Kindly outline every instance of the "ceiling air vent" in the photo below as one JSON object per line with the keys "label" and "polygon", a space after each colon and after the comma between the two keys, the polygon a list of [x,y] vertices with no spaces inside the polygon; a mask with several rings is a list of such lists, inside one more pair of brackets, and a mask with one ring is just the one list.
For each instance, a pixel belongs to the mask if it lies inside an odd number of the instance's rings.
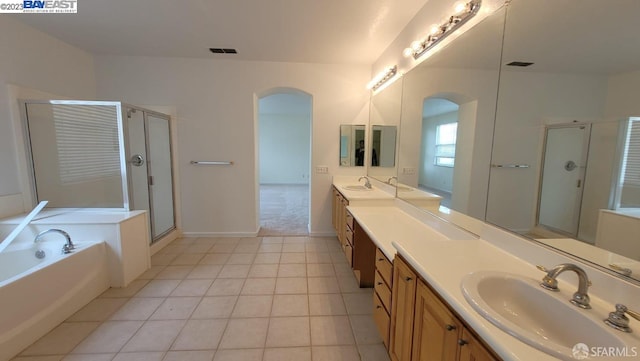
{"label": "ceiling air vent", "polygon": [[516,61],[512,61],[512,62],[505,64],[508,66],[526,67],[527,67],[534,64],[533,62],[526,62]]}
{"label": "ceiling air vent", "polygon": [[209,48],[210,51],[215,54],[237,54],[237,50],[236,49],[228,48]]}

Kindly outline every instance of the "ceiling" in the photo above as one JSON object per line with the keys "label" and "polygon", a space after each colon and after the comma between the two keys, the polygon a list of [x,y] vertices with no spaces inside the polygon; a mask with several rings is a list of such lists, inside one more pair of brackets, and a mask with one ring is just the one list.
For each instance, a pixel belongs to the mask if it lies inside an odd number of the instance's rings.
{"label": "ceiling", "polygon": [[[270,1],[248,0],[188,0],[184,1],[166,0],[79,0],[77,14],[12,14],[19,20],[68,43],[95,54],[232,59],[254,61],[354,64],[371,65],[428,0],[282,0]],[[213,54],[208,51],[210,47],[238,49],[238,55]]]}

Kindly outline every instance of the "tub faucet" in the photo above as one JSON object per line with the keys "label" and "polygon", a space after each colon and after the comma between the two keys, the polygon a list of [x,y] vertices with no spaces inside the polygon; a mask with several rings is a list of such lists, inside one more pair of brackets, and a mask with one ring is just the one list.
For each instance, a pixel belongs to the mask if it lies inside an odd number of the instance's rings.
{"label": "tub faucet", "polygon": [[39,242],[42,237],[43,236],[49,233],[58,233],[62,235],[66,238],[66,242],[63,247],[62,249],[62,253],[65,254],[71,253],[75,248],[74,244],[72,243],[70,235],[66,232],[60,229],[49,229],[41,232],[35,237],[34,242],[35,243]]}
{"label": "tub faucet", "polygon": [[561,273],[567,271],[574,271],[578,276],[579,281],[578,286],[578,290],[574,293],[570,302],[578,307],[586,309],[590,309],[590,299],[587,293],[588,288],[591,284],[585,271],[581,268],[574,264],[564,263],[565,264],[560,264],[549,270],[542,266],[538,265],[537,268],[542,271],[547,273],[540,284],[543,288],[554,291],[558,291],[558,289],[556,277]]}
{"label": "tub faucet", "polygon": [[363,176],[358,179],[358,182],[363,179],[365,179],[365,183],[364,186],[369,189],[373,188],[372,187],[371,183],[370,182],[368,177],[367,176]]}

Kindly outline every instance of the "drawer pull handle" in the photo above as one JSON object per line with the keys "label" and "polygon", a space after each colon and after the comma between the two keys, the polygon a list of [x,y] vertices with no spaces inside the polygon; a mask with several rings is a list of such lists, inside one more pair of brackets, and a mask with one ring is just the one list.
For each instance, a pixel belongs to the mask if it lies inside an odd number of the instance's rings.
{"label": "drawer pull handle", "polygon": [[377,282],[377,285],[383,285],[383,282]]}
{"label": "drawer pull handle", "polygon": [[410,281],[413,279],[410,277],[405,277],[405,281]]}
{"label": "drawer pull handle", "polygon": [[447,331],[451,331],[456,329],[456,326],[455,325],[447,324],[445,327]]}
{"label": "drawer pull handle", "polygon": [[459,339],[458,341],[458,345],[463,346],[467,345],[468,343],[469,342],[463,339]]}
{"label": "drawer pull handle", "polygon": [[379,305],[376,305],[376,309],[378,309],[383,308]]}
{"label": "drawer pull handle", "polygon": [[384,258],[378,258],[378,261],[381,262],[385,260]]}

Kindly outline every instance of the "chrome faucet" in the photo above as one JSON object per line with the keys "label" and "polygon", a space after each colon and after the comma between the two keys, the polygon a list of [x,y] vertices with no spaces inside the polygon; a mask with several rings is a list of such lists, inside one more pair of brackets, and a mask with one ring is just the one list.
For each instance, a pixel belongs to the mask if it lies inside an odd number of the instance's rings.
{"label": "chrome faucet", "polygon": [[[60,229],[49,229],[39,233],[34,239],[34,243],[39,242],[43,236],[49,233],[59,233],[65,237],[66,241],[62,249],[62,253],[65,254],[71,253],[75,248],[74,244],[72,243],[70,235],[66,232]],[[39,250],[42,257],[44,257],[44,252]],[[38,257],[39,252],[36,252],[36,257]]]}
{"label": "chrome faucet", "polygon": [[640,321],[640,313],[630,310],[626,306],[622,304],[616,304],[616,311],[610,312],[608,318],[604,320],[607,325],[621,331],[628,332],[628,333],[633,332],[629,326],[629,319],[625,316],[627,315],[631,316],[636,319]]}
{"label": "chrome faucet", "polygon": [[387,184],[391,185],[391,182],[394,178],[396,181],[396,185],[398,180],[396,176],[393,176],[389,178],[388,179],[386,182]]}
{"label": "chrome faucet", "polygon": [[586,309],[590,309],[590,299],[587,293],[588,288],[591,284],[585,271],[581,268],[574,264],[564,263],[565,264],[560,264],[549,270],[542,266],[538,265],[537,268],[542,271],[547,273],[540,284],[543,288],[554,291],[559,291],[558,287],[557,276],[563,272],[568,271],[574,271],[578,276],[579,281],[578,286],[578,290],[574,293],[570,302],[578,307]]}
{"label": "chrome faucet", "polygon": [[369,189],[373,188],[368,177],[367,176],[363,176],[358,179],[358,182],[362,180],[363,179],[365,179],[365,183],[364,186]]}

